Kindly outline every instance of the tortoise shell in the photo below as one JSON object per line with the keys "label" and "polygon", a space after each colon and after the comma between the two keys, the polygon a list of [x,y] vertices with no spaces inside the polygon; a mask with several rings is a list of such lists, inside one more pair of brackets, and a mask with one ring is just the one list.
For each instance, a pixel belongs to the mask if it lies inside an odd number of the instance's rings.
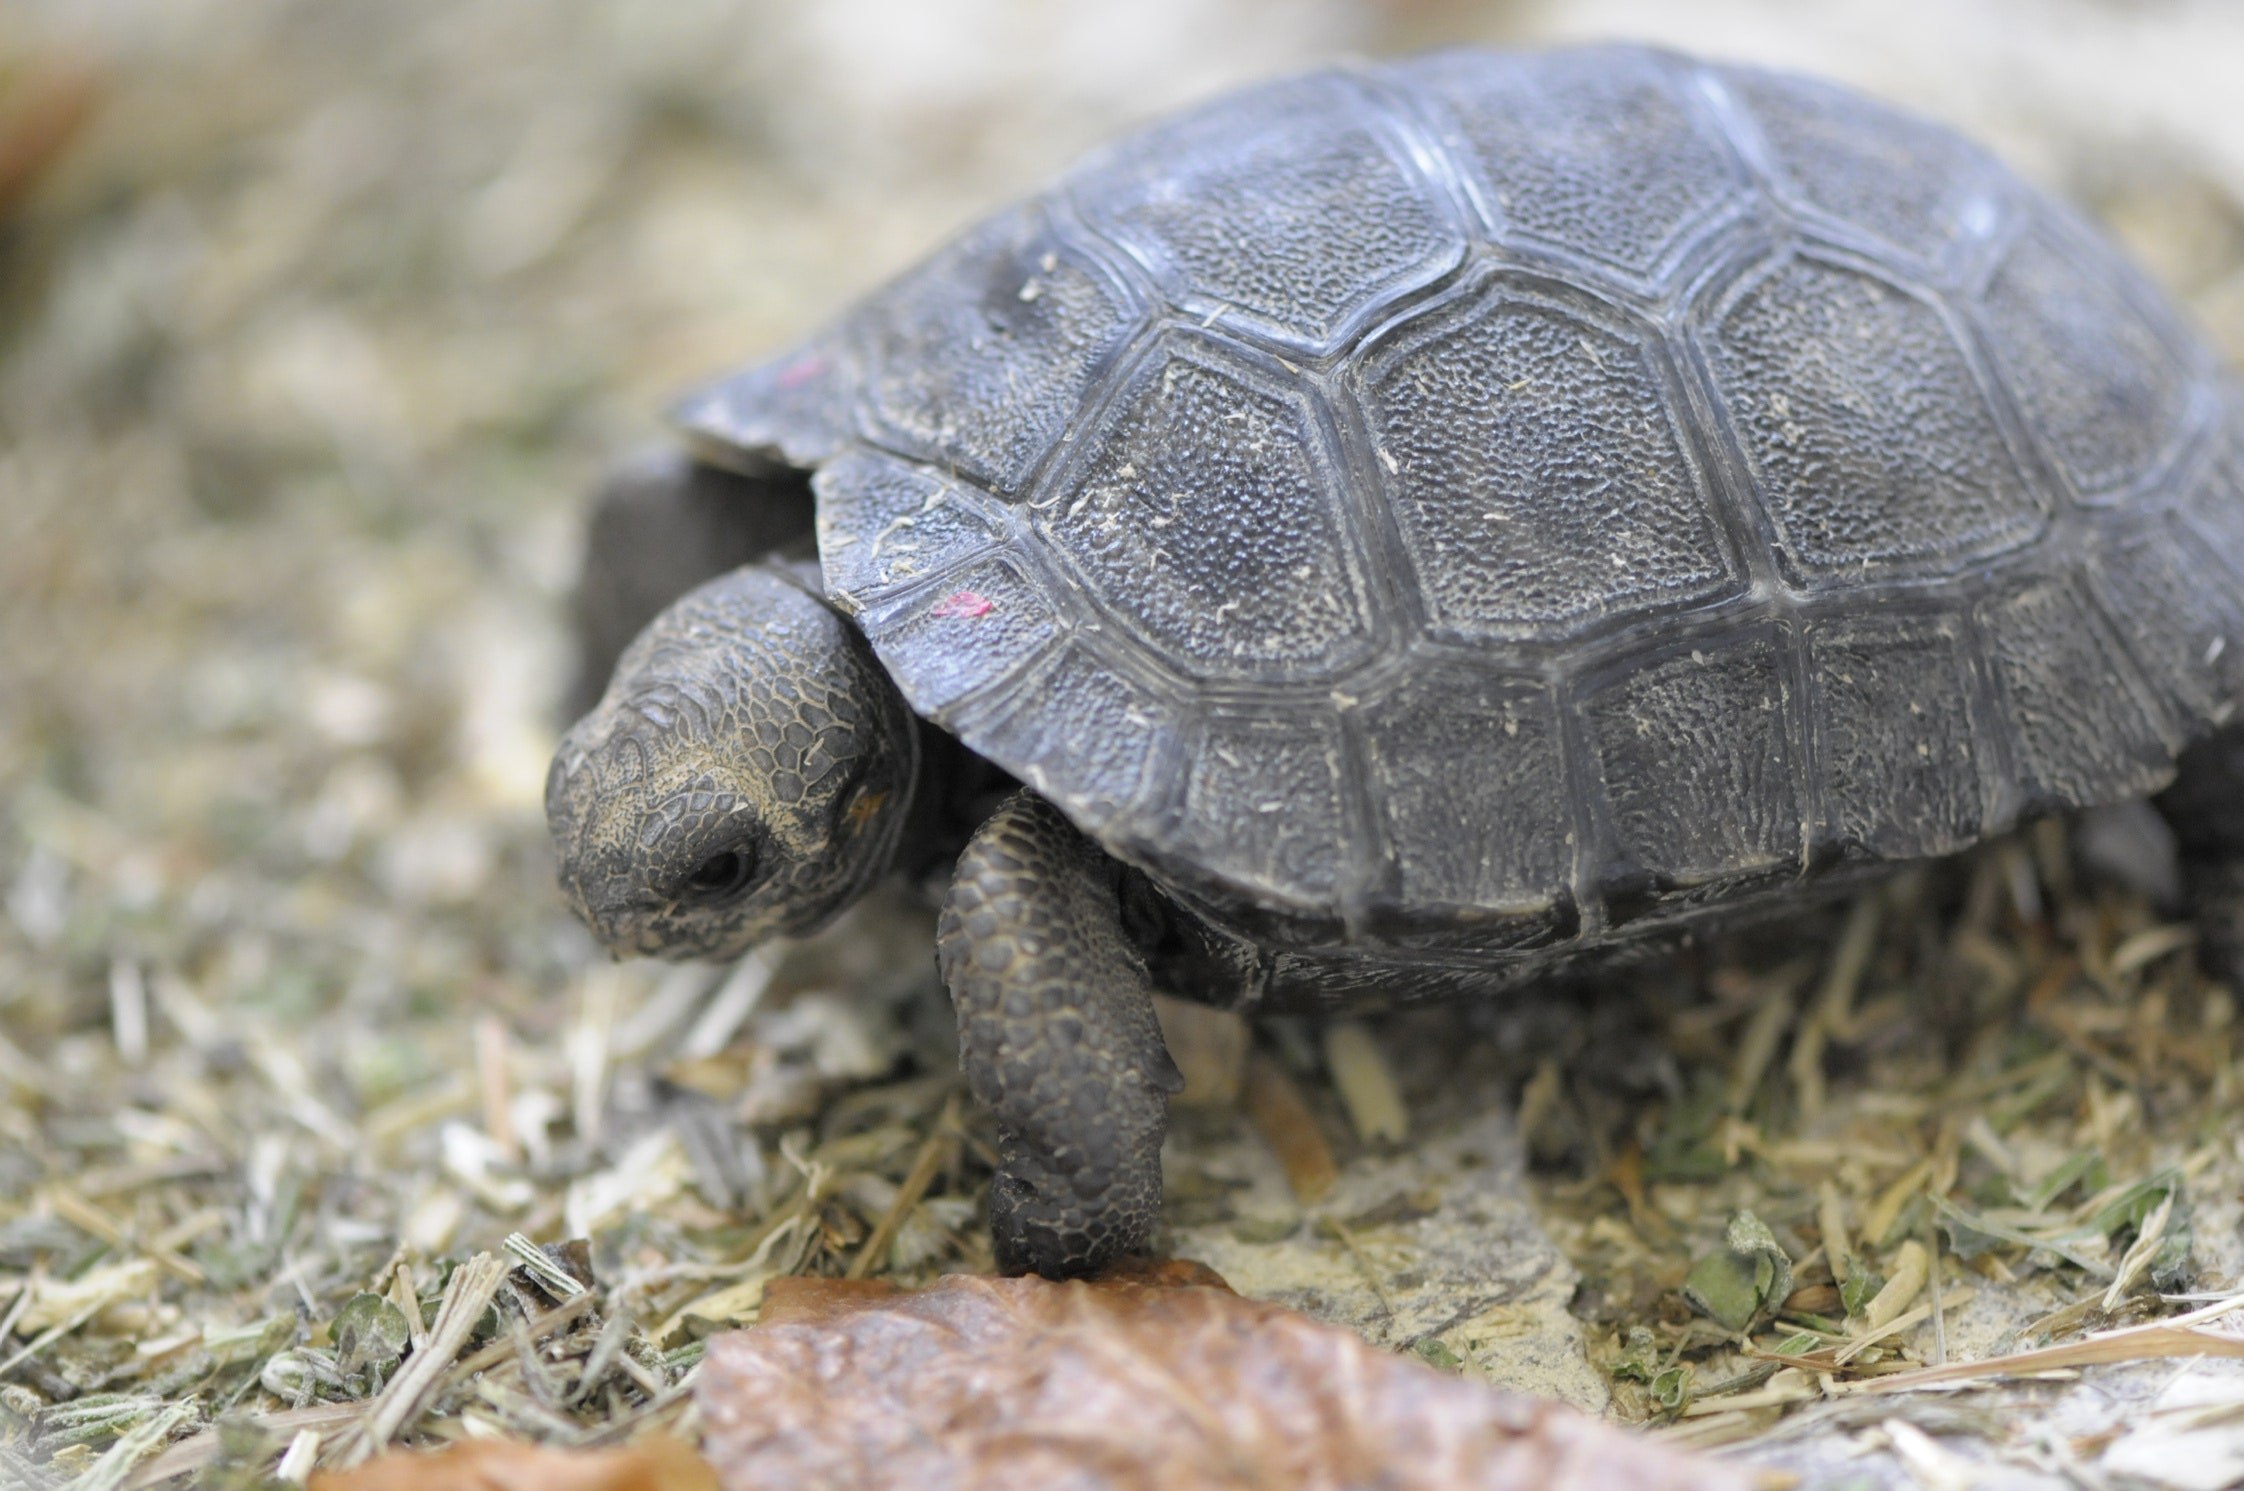
{"label": "tortoise shell", "polygon": [[2032,815],[2148,794],[2244,690],[2244,407],[2207,350],[2107,242],[1958,134],[1829,84],[1632,47],[1458,54],[1297,77],[1242,91],[1122,141],[1032,200],[986,220],[790,355],[708,387],[681,414],[712,460],[814,469],[823,578],[917,710],[1044,794],[1086,832],[1203,905],[1354,938],[1491,948],[1575,948],[1775,893],[1843,865],[1945,855]]}

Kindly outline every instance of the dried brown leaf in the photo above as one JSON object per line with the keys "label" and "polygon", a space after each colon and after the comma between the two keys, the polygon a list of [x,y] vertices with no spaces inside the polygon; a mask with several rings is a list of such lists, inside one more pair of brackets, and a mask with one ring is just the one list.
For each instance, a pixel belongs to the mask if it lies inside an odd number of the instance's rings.
{"label": "dried brown leaf", "polygon": [[10,98],[4,117],[0,117],[0,217],[5,217],[27,198],[36,184],[66,152],[93,116],[100,97],[100,79],[90,67],[64,64],[54,67],[47,75],[24,88],[20,97]]}
{"label": "dried brown leaf", "polygon": [[1208,1283],[1176,1284],[950,1277],[917,1294],[843,1281],[774,1280],[760,1326],[711,1340],[697,1386],[707,1456],[727,1489],[793,1485],[981,1491],[1058,1486],[1103,1491],[1197,1491],[1248,1486],[1335,1487],[1637,1488],[1641,1491],[1727,1491],[1752,1485],[1750,1473],[1639,1440],[1559,1405],[1494,1390],[1374,1349],[1351,1333]]}
{"label": "dried brown leaf", "polygon": [[314,1474],[309,1483],[311,1491],[715,1491],[716,1480],[707,1464],[691,1448],[674,1439],[655,1437],[624,1448],[589,1452],[562,1451],[507,1441],[479,1441],[460,1444],[437,1453],[388,1453],[349,1471]]}
{"label": "dried brown leaf", "polygon": [[1183,1077],[1185,1086],[1170,1098],[1172,1108],[1227,1112],[1239,1102],[1252,1037],[1245,1018],[1236,1011],[1219,1009],[1201,1002],[1155,993],[1154,1003],[1164,1042]]}
{"label": "dried brown leaf", "polygon": [[1278,1157],[1296,1201],[1310,1206],[1330,1192],[1338,1178],[1338,1167],[1321,1128],[1298,1087],[1282,1066],[1265,1055],[1249,1055],[1244,1072],[1243,1102],[1250,1119]]}

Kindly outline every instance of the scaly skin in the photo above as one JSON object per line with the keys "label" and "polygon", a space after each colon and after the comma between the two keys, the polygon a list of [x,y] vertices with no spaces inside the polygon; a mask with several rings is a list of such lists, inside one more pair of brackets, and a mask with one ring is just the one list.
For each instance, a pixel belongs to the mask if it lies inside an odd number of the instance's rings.
{"label": "scaly skin", "polygon": [[779,566],[751,565],[704,585],[666,609],[626,652],[605,698],[563,739],[548,780],[547,809],[565,892],[604,944],[620,951],[676,958],[735,958],[769,937],[810,932],[859,896],[892,862],[909,809],[918,763],[915,724],[903,701],[848,623]]}
{"label": "scaly skin", "polygon": [[959,1019],[961,1059],[971,1090],[998,1120],[1002,1167],[992,1190],[991,1223],[999,1267],[1006,1272],[1072,1277],[1147,1247],[1160,1214],[1160,1155],[1168,1096],[1182,1086],[1155,1019],[1144,961],[1122,932],[1117,897],[1118,867],[1044,801],[1024,791],[1008,799],[973,838],[962,855],[938,925],[939,956]]}

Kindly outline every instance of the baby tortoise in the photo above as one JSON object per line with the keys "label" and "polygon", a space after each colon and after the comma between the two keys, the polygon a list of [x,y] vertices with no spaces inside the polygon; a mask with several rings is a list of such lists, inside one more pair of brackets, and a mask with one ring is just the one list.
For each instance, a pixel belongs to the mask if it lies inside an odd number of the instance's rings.
{"label": "baby tortoise", "polygon": [[547,796],[565,890],[617,952],[720,959],[823,923],[885,872],[958,856],[939,931],[968,1080],[1002,1134],[991,1221],[1002,1267],[1065,1276],[1146,1245],[1158,1215],[1165,1102],[1178,1083],[1148,1000],[1154,986],[1249,1010],[1313,1010],[1503,990],[1613,949],[1794,903],[2051,815],[2164,790],[2216,967],[2244,949],[2244,732],[2221,734],[2244,682],[2244,396],[2170,306],[2096,233],[1953,132],[1824,83],[1629,46],[1524,54],[1459,52],[1252,87],[1123,140],[1035,199],[991,218],[789,354],[699,391],[681,411],[694,453],[623,478],[598,517],[585,592],[596,655],[652,617],[556,757]]}

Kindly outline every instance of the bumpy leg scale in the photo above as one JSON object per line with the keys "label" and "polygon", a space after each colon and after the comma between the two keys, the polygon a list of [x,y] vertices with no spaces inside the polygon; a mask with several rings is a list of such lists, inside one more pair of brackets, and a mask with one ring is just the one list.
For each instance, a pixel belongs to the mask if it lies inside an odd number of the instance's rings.
{"label": "bumpy leg scale", "polygon": [[993,1189],[991,1221],[999,1266],[1007,1272],[1072,1277],[1147,1247],[1160,1212],[1160,1154],[1168,1096],[1182,1085],[1156,1023],[1144,961],[1123,934],[1117,899],[1119,868],[1042,800],[1025,791],[1007,800],[971,840],[960,861],[939,922],[940,963],[959,1015],[961,1059],[970,1087],[998,1120],[1002,1166]]}

